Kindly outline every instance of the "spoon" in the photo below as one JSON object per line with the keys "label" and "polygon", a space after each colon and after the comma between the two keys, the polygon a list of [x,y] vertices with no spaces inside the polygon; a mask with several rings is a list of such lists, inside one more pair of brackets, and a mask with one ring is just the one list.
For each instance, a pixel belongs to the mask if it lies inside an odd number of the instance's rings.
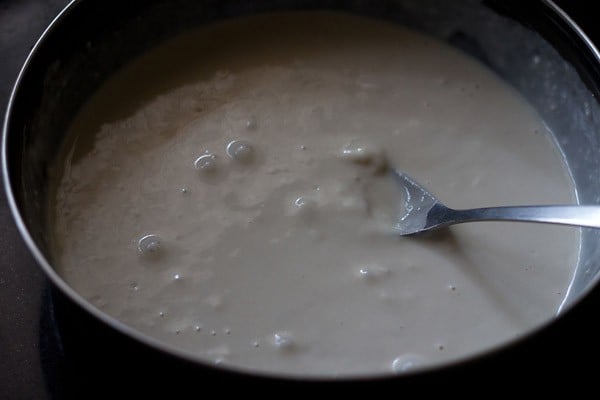
{"label": "spoon", "polygon": [[555,205],[495,207],[457,210],[447,207],[427,190],[404,172],[392,169],[392,173],[396,181],[405,192],[404,213],[395,224],[394,231],[403,236],[421,233],[460,223],[480,221],[514,221],[547,223],[596,228],[600,228],[600,206],[584,205]]}

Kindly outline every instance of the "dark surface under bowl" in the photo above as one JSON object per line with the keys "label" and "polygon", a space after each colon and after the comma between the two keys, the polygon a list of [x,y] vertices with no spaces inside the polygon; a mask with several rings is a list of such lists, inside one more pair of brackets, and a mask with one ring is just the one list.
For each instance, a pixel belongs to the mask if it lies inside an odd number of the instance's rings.
{"label": "dark surface under bowl", "polygon": [[[162,390],[201,396],[207,394],[207,390],[218,386],[223,396],[239,384],[268,384],[275,386],[297,384],[302,382],[283,382],[222,373],[194,366],[158,352],[150,351],[144,346],[110,329],[80,309],[49,285],[19,237],[10,216],[4,195],[0,199],[0,216],[4,222],[0,236],[0,398],[87,398],[129,393],[140,396]],[[484,381],[497,387],[508,387],[520,381],[530,387],[586,382],[595,376],[594,369],[589,369],[582,363],[600,357],[600,351],[594,347],[594,339],[600,335],[600,328],[592,326],[594,311],[600,304],[600,292],[596,290],[573,309],[549,327],[502,352],[490,354],[473,362],[460,364],[449,370],[441,370],[403,379],[387,379],[368,382],[345,383],[345,387],[360,385],[392,386],[402,390],[434,384],[449,394],[458,394],[457,389]],[[3,109],[18,68],[36,37],[66,1],[2,0],[0,4],[0,47],[7,60],[1,64],[1,92]],[[591,17],[578,2],[570,2],[569,7],[591,34],[600,34],[592,30]]]}

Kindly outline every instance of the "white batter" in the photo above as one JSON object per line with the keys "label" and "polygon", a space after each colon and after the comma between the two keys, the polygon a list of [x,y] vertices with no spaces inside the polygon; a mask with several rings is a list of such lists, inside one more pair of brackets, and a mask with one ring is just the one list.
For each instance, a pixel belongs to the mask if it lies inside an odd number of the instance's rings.
{"label": "white batter", "polygon": [[153,337],[210,361],[255,371],[302,376],[348,376],[403,371],[467,356],[507,341],[553,317],[563,299],[575,266],[579,236],[576,228],[508,223],[469,223],[429,237],[398,237],[387,233],[399,196],[386,169],[389,164],[409,172],[449,205],[459,208],[515,204],[572,203],[574,199],[568,174],[543,122],[521,97],[480,64],[442,43],[390,24],[344,15],[323,13],[255,17],[216,24],[172,41],[130,64],[100,89],[76,119],[57,174],[56,200],[52,203],[56,268],[69,284],[103,311]]}

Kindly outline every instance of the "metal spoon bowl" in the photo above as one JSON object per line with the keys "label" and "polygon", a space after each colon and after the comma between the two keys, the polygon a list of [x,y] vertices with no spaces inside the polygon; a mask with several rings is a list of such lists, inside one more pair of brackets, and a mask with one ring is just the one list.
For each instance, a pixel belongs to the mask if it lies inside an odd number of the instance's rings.
{"label": "metal spoon bowl", "polygon": [[399,186],[405,191],[404,204],[404,212],[394,225],[394,231],[403,236],[426,232],[456,224],[479,221],[512,221],[546,223],[596,228],[600,228],[600,206],[590,205],[548,205],[512,206],[466,209],[453,209],[448,207],[441,202],[424,187],[402,171],[392,169],[392,173]]}

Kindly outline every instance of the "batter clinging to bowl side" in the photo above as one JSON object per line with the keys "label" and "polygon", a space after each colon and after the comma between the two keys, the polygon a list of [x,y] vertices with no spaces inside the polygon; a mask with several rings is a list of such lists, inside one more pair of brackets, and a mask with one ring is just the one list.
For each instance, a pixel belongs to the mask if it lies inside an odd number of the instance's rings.
{"label": "batter clinging to bowl side", "polygon": [[476,61],[439,42],[395,25],[341,14],[264,15],[219,23],[184,35],[135,60],[104,85],[76,118],[58,165],[54,200],[50,206],[57,269],[69,284],[99,308],[140,331],[206,360],[249,370],[301,376],[350,376],[408,370],[470,355],[506,342],[554,316],[564,296],[575,267],[578,231],[572,228],[521,224],[485,223],[453,227],[449,232],[426,238],[400,238],[388,233],[398,196],[385,169],[389,164],[409,171],[452,205],[464,207],[502,204],[571,203],[573,192],[565,166],[545,126],[533,109],[514,91]]}

